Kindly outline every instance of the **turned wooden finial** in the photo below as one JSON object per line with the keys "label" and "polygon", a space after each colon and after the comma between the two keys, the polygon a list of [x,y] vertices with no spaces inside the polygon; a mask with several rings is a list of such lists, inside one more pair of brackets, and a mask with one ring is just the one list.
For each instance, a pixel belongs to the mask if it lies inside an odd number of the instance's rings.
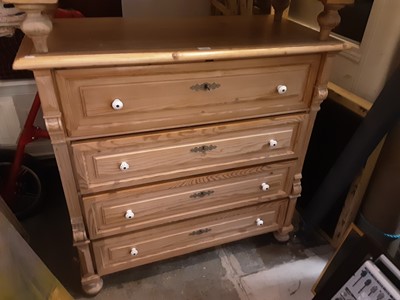
{"label": "turned wooden finial", "polygon": [[52,23],[47,13],[48,10],[52,8],[57,4],[57,0],[3,0],[4,3],[14,4],[17,8],[26,13],[26,17],[21,25],[21,29],[28,37],[32,39],[35,50],[38,53],[44,53],[48,52],[47,40],[48,36],[52,29]]}
{"label": "turned wooden finial", "polygon": [[43,12],[47,9],[45,5],[18,5],[18,9],[19,8],[26,13],[26,17],[21,26],[21,30],[30,38],[32,39],[35,49],[37,53],[44,53],[48,52],[47,41],[48,36],[52,29],[52,23],[48,16]]}
{"label": "turned wooden finial", "polygon": [[275,13],[274,14],[274,21],[279,22],[282,20],[282,16],[284,11],[289,7],[290,1],[291,0],[272,0],[272,5],[274,9]]}
{"label": "turned wooden finial", "polygon": [[319,40],[327,40],[333,28],[334,28],[340,24],[341,19],[338,11],[346,5],[349,4],[353,4],[355,0],[320,0],[324,6],[324,10],[319,14],[317,19],[320,26],[320,33]]}

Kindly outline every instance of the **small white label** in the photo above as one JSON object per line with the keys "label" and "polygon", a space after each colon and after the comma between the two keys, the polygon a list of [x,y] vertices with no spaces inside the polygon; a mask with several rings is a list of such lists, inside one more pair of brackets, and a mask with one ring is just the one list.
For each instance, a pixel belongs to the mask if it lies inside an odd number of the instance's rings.
{"label": "small white label", "polygon": [[211,47],[197,47],[197,49],[202,51],[207,50],[211,50]]}

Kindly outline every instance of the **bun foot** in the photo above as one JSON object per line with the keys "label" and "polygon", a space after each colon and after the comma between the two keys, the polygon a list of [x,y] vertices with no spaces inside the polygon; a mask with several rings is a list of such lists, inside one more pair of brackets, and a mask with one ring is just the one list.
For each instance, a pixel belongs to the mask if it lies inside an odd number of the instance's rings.
{"label": "bun foot", "polygon": [[290,226],[283,227],[278,230],[274,232],[273,233],[273,234],[275,238],[278,242],[285,242],[289,241],[290,238],[289,233],[294,229],[293,225],[288,225]]}
{"label": "bun foot", "polygon": [[288,233],[281,233],[277,231],[275,231],[274,233],[273,231],[274,238],[279,242],[285,242],[289,241],[290,237]]}
{"label": "bun foot", "polygon": [[86,294],[89,296],[93,296],[99,293],[103,286],[103,281],[101,277],[97,275],[92,275],[85,278],[82,278],[81,284],[82,282],[82,288],[85,294]]}

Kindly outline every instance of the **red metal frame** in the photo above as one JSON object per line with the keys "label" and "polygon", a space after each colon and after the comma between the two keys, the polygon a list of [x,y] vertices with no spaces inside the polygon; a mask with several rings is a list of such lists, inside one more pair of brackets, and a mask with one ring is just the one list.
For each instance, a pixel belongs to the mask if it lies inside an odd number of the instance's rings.
{"label": "red metal frame", "polygon": [[[5,185],[0,192],[3,197],[7,203],[12,203],[15,197],[17,185],[17,178],[19,173],[23,158],[25,150],[26,145],[32,142],[37,139],[42,138],[49,139],[49,135],[47,131],[33,125],[40,107],[40,98],[37,92],[36,94],[29,113],[24,125],[24,127],[20,135],[18,142],[14,159],[11,167],[9,176]],[[58,8],[55,12],[54,17],[57,18],[79,18],[84,17],[82,13],[78,11],[74,10],[66,10]]]}
{"label": "red metal frame", "polygon": [[1,194],[7,203],[11,203],[14,199],[15,196],[17,179],[20,169],[25,151],[26,145],[40,138],[44,138],[49,139],[49,135],[47,131],[38,127],[33,125],[40,107],[40,98],[37,92],[35,97],[21,133],[19,137],[15,155],[14,159],[11,166],[9,175],[6,183],[1,192]]}

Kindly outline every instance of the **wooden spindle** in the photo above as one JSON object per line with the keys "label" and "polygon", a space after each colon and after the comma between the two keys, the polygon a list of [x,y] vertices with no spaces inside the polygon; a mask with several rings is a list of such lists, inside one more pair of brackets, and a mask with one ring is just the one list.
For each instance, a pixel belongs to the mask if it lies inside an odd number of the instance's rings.
{"label": "wooden spindle", "polygon": [[21,29],[28,37],[32,39],[35,50],[38,53],[47,53],[48,51],[47,40],[48,36],[52,29],[52,23],[50,19],[48,14],[49,10],[54,9],[57,3],[57,0],[3,0],[4,3],[14,4],[17,8],[26,13],[26,17],[21,25]]}
{"label": "wooden spindle", "polygon": [[280,22],[282,19],[283,12],[289,7],[290,1],[291,0],[272,0],[272,5],[273,7],[275,12],[274,17],[274,21],[276,22]]}
{"label": "wooden spindle", "polygon": [[355,0],[320,0],[324,6],[324,10],[319,14],[317,19],[320,26],[320,34],[319,39],[322,41],[328,39],[330,34],[332,30],[340,24],[341,19],[338,11],[346,5],[349,4],[353,4]]}

